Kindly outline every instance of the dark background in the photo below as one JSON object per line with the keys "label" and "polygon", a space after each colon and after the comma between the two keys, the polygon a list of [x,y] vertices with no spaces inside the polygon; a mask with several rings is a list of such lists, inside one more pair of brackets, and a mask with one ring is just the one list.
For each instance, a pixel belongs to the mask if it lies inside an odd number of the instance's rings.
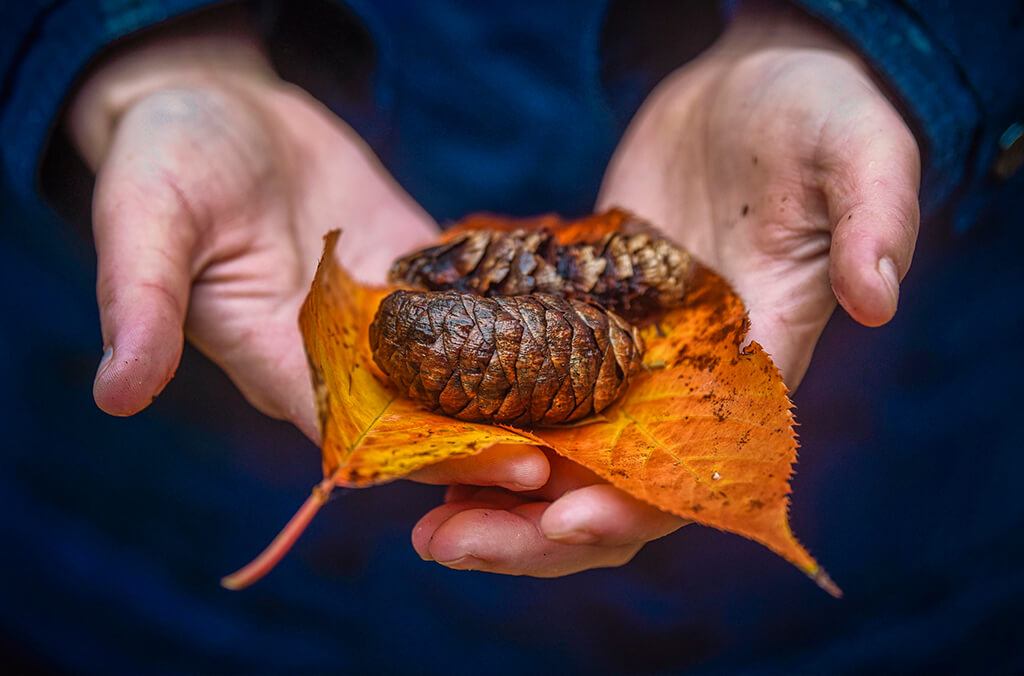
{"label": "dark background", "polygon": [[[48,183],[78,227],[20,208],[9,194],[0,192],[0,283],[0,404],[4,429],[0,459],[0,658],[17,671],[188,672],[311,671],[505,673],[588,672],[981,672],[1023,671],[1024,589],[1024,456],[1020,437],[1024,268],[1020,262],[1024,234],[1015,204],[988,204],[974,229],[957,236],[942,213],[927,221],[896,319],[883,329],[863,329],[839,311],[830,323],[795,402],[801,443],[791,514],[794,531],[847,593],[842,601],[831,599],[789,564],[752,542],[695,525],[647,546],[629,566],[546,581],[453,571],[419,560],[408,541],[415,520],[441,499],[441,489],[404,483],[337,494],[275,573],[245,593],[226,592],[216,582],[258,552],[321,477],[318,451],[290,427],[256,414],[215,367],[189,348],[175,380],[147,411],[129,420],[106,417],[91,402],[91,383],[101,349],[93,294],[94,256],[82,218],[88,185],[61,182],[73,160],[56,156]],[[441,219],[479,207],[438,187],[413,191]],[[632,81],[612,64],[604,75],[628,112],[651,78]],[[358,95],[348,116],[386,158],[393,139],[381,121],[360,123]],[[504,210],[527,213],[553,208],[547,195],[518,196]],[[571,212],[592,201],[595,184],[553,206]],[[359,72],[337,75],[360,90]]]}

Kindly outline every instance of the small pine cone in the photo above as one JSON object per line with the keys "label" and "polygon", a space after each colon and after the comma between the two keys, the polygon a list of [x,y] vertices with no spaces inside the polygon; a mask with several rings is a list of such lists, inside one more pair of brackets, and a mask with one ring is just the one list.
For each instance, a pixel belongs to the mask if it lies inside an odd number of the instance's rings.
{"label": "small pine cone", "polygon": [[507,231],[498,231],[486,229],[464,231],[445,243],[418,251],[396,260],[389,274],[391,281],[408,284],[435,291],[452,290],[488,297],[522,295],[539,292],[565,296],[567,289],[566,280],[560,277],[553,264],[558,257],[558,249],[550,231],[545,228],[534,230],[520,228]]}
{"label": "small pine cone", "polygon": [[643,344],[637,330],[614,314],[587,303],[546,294],[485,298],[454,292],[395,291],[382,301],[368,334],[375,362],[405,394],[436,412],[470,422],[505,423],[522,427],[557,424],[579,420],[602,410],[627,390],[629,378],[641,368]]}
{"label": "small pine cone", "polygon": [[[490,297],[546,293],[598,303],[634,322],[681,303],[693,265],[689,253],[665,239],[644,221],[616,212],[622,223],[614,232],[597,232],[594,240],[560,244],[556,234],[546,227],[504,230],[472,229],[463,230],[443,244],[418,251],[397,260],[390,273],[390,280],[432,290],[454,290]],[[585,238],[585,227],[576,227]]]}
{"label": "small pine cone", "polygon": [[561,248],[557,261],[558,275],[567,281],[568,295],[598,303],[632,321],[640,321],[662,311],[681,305],[693,268],[693,257],[685,250],[658,235],[643,222],[637,222],[636,232],[624,231],[606,235],[597,242],[573,244]]}

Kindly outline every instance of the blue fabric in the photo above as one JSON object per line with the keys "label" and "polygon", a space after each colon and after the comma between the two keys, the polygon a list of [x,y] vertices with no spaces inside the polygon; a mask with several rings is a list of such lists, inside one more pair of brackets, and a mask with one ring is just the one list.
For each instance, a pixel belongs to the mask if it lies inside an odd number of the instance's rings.
{"label": "blue fabric", "polygon": [[[836,603],[771,552],[740,538],[693,526],[649,546],[627,567],[548,581],[459,572],[420,562],[407,541],[414,520],[441,499],[440,489],[403,483],[338,495],[273,575],[243,594],[222,591],[215,582],[256,552],[304,499],[320,474],[317,451],[288,426],[257,415],[213,366],[189,350],[174,382],[146,413],[123,421],[97,412],[89,392],[101,345],[92,290],[95,272],[91,248],[41,208],[36,176],[41,154],[70,85],[102,44],[201,3],[68,1],[10,6],[0,26],[0,70],[4,77],[0,150],[11,184],[0,188],[0,348],[0,403],[4,427],[0,467],[0,649],[14,666],[105,673],[257,672],[678,672],[1021,671],[1024,663],[1013,641],[1024,633],[1024,507],[1014,480],[1024,472],[1013,389],[1024,368],[1022,352],[1002,343],[1024,332],[1024,272],[1017,259],[1024,237],[1015,216],[1011,183],[982,187],[985,132],[1020,112],[1020,88],[982,72],[992,53],[1011,63],[1012,22],[986,26],[987,37],[958,43],[950,36],[972,7],[962,2],[941,27],[923,22],[931,13],[891,9],[904,31],[916,24],[934,47],[934,63],[869,41],[871,24],[849,16],[869,3],[804,3],[864,46],[915,111],[916,88],[930,82],[938,94],[914,113],[933,146],[928,187],[942,201],[959,189],[977,196],[979,225],[963,238],[926,237],[902,293],[904,308],[890,328],[872,332],[838,316],[829,326],[797,400],[802,446],[792,511],[794,529],[848,593]],[[441,220],[481,208],[519,213],[588,209],[622,123],[607,112],[598,77],[597,43],[603,7],[587,2],[490,4],[450,0],[420,4],[351,2],[378,45],[375,104],[386,125],[365,132],[401,183]]]}
{"label": "blue fabric", "polygon": [[[513,196],[528,192],[542,202],[564,199],[564,192],[551,186],[594,184],[619,127],[609,113],[599,81],[598,36],[605,3],[540,3],[499,24],[492,9],[459,3],[355,2],[348,3],[368,25],[382,54],[378,94],[380,103],[397,104],[395,155],[389,163],[414,194],[437,181],[450,182],[452,195],[478,195],[468,206],[528,212]],[[1024,73],[1024,10],[1019,3],[996,1],[931,3],[884,0],[795,0],[856,44],[908,111],[926,153],[921,200],[927,214],[936,211],[955,193],[964,200],[959,226],[970,225],[984,202],[1019,188],[1019,174],[1010,188],[989,176],[1000,136],[1011,124],[1024,121],[1024,95],[1014,74]],[[22,199],[39,206],[38,165],[66,95],[89,61],[107,44],[155,23],[214,3],[208,0],[70,0],[63,2],[35,1],[7,7],[0,32],[0,151],[7,176]],[[522,134],[537,135],[526,121],[548,132],[544,155],[525,154]],[[439,122],[463,126],[467,133],[457,143],[433,131]],[[538,61],[561,66],[545,71],[526,68],[520,54],[526,49]],[[512,167],[546,166],[549,173],[540,181],[533,172],[503,170]],[[449,219],[462,214],[449,205],[439,204],[431,211]],[[559,41],[541,39],[556,27],[567,37]],[[516,94],[525,86],[537,95],[521,101]],[[522,110],[521,105],[543,100],[542,109]],[[570,211],[587,210],[582,197]],[[530,186],[507,185],[511,176]]]}
{"label": "blue fabric", "polygon": [[135,0],[74,0],[67,2],[34,1],[5,8],[4,22],[0,29],[0,42],[6,46],[0,53],[0,71],[3,75],[0,103],[0,143],[4,167],[12,184],[22,199],[37,205],[39,201],[38,170],[44,150],[69,91],[82,71],[104,46],[136,31],[208,4],[210,0],[168,0],[164,2],[142,2]]}
{"label": "blue fabric", "polygon": [[[573,214],[590,211],[603,170],[611,154],[620,127],[605,104],[599,78],[598,42],[605,3],[585,0],[565,0],[555,3],[537,3],[528,10],[496,11],[493,5],[467,2],[435,3],[382,2],[352,5],[372,30],[387,25],[391,38],[377,40],[385,63],[394,65],[378,75],[378,87],[393,93],[393,134],[384,161],[405,187],[440,222],[460,217],[470,209],[529,214],[558,208]],[[437,132],[447,127],[461,129],[457,136]]]}
{"label": "blue fabric", "polygon": [[897,95],[916,130],[925,154],[921,204],[926,215],[945,205],[954,194],[966,200],[957,219],[958,229],[964,230],[978,218],[980,205],[1004,192],[1021,189],[1019,174],[1012,188],[993,179],[990,172],[999,148],[999,138],[1010,125],[1024,121],[1024,89],[1020,85],[1024,64],[1024,6],[1019,2],[988,0],[973,2],[941,2],[870,0],[794,0],[800,5],[832,26],[854,44]]}

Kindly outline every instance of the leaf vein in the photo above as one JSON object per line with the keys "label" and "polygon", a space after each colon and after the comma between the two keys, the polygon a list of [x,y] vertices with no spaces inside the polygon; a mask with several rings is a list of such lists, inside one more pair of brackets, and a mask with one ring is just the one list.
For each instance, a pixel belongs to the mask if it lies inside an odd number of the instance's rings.
{"label": "leaf vein", "polygon": [[[621,411],[621,414],[629,420],[642,432],[661,449],[677,460],[684,469],[691,474],[698,483],[707,484],[685,461],[671,450],[626,411]],[[651,448],[648,457],[644,462],[644,466],[646,470],[647,461],[655,449]]]}
{"label": "leaf vein", "polygon": [[354,451],[356,450],[366,436],[374,427],[380,419],[387,411],[396,399],[398,395],[393,395],[380,411],[353,442],[348,448],[344,457],[343,461],[339,466],[349,459]]}

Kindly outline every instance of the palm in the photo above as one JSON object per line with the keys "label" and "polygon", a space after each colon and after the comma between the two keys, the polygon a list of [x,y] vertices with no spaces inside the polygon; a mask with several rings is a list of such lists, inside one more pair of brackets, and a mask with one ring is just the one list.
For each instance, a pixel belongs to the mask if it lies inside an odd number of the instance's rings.
{"label": "palm", "polygon": [[[252,402],[267,413],[295,421],[309,436],[315,436],[311,393],[296,318],[320,254],[323,234],[335,227],[345,230],[341,255],[344,263],[366,281],[382,281],[390,260],[403,248],[426,242],[435,234],[432,222],[388,176],[354,133],[304,93],[284,86],[265,89],[258,98],[230,90],[189,89],[158,93],[134,106],[124,117],[100,179],[115,179],[130,171],[142,190],[154,196],[170,194],[175,223],[185,246],[167,249],[184,257],[192,278],[185,331],[192,342],[225,369]],[[137,151],[144,136],[146,152]]]}

